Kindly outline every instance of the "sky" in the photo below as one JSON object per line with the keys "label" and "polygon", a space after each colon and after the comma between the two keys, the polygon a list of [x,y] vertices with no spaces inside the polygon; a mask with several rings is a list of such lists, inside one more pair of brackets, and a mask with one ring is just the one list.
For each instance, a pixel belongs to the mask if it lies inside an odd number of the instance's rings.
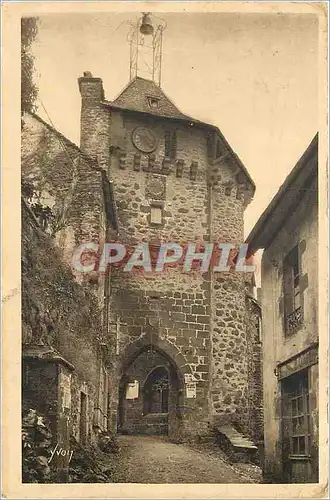
{"label": "sky", "polygon": [[[163,44],[162,88],[181,111],[195,118],[218,126],[249,172],[256,185],[256,193],[245,214],[245,236],[248,234],[318,130],[318,32],[317,17],[310,14],[190,13],[157,13],[166,23]],[[47,121],[51,121],[60,132],[79,145],[80,123],[80,97],[77,80],[86,70],[103,79],[106,100],[113,100],[129,81],[129,45],[127,37],[131,22],[136,22],[139,16],[135,13],[53,14],[40,17],[38,36],[33,48],[40,99],[48,114],[39,103],[38,114]]]}

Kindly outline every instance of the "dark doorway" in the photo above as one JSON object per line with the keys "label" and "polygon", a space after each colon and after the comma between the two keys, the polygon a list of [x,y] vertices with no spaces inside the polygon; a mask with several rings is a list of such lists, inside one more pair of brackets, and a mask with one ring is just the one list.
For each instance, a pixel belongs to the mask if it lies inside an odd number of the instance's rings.
{"label": "dark doorway", "polygon": [[150,413],[168,413],[169,401],[169,374],[167,370],[163,365],[154,369],[148,376],[145,382],[143,390],[144,402],[144,414],[146,415]]}
{"label": "dark doorway", "polygon": [[[176,365],[163,351],[148,344],[144,349],[139,351],[124,368],[119,388],[118,431],[123,433],[131,434],[166,435],[174,439],[180,434],[182,415],[181,409],[183,394],[183,383]],[[133,384],[138,389],[133,393],[128,390]]]}

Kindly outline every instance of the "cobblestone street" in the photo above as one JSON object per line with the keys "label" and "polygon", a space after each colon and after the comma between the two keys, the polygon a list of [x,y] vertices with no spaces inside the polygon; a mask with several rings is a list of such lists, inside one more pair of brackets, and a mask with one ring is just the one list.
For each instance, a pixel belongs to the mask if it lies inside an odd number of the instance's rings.
{"label": "cobblestone street", "polygon": [[166,438],[141,436],[119,436],[119,441],[122,457],[120,482],[134,483],[257,483],[261,482],[261,470],[256,466],[249,464],[229,464],[220,451],[205,447],[197,448],[182,444],[172,444]]}

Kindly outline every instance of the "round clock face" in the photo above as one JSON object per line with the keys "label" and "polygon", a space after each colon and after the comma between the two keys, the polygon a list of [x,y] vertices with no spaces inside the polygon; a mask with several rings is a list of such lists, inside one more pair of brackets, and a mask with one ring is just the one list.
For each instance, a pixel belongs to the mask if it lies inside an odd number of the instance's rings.
{"label": "round clock face", "polygon": [[156,149],[157,144],[157,140],[154,134],[150,129],[142,127],[138,127],[133,131],[132,138],[134,144],[136,148],[145,153],[150,153]]}

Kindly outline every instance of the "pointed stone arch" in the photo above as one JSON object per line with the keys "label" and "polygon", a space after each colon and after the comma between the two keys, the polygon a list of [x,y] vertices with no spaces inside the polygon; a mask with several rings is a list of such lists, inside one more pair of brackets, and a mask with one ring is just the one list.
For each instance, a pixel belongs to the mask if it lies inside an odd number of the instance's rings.
{"label": "pointed stone arch", "polygon": [[[173,440],[179,440],[183,431],[183,417],[185,394],[185,374],[192,374],[192,370],[185,357],[174,344],[156,334],[145,334],[132,343],[128,345],[120,357],[118,366],[119,374],[118,431],[126,433],[165,433]],[[148,372],[143,373],[148,367],[145,363],[148,358],[148,351],[150,347],[156,352],[153,367],[151,362],[151,371],[160,366],[165,366],[169,374],[169,380],[167,413],[146,412],[144,402],[144,385]],[[127,401],[126,389],[133,380],[137,382],[139,387],[136,398],[132,401]]]}
{"label": "pointed stone arch", "polygon": [[126,348],[121,357],[120,366],[120,372],[123,373],[128,366],[149,346],[151,346],[159,351],[172,362],[177,371],[182,383],[184,382],[184,374],[192,374],[191,368],[183,354],[179,350],[177,347],[166,339],[162,338],[155,334],[145,334],[137,339],[134,343],[129,344]]}

